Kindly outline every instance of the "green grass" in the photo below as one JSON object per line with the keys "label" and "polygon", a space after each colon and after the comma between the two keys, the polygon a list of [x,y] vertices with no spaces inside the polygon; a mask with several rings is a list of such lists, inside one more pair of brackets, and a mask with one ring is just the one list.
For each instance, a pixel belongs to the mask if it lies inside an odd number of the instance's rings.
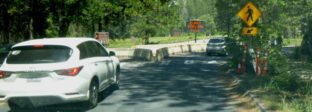
{"label": "green grass", "polygon": [[283,42],[284,45],[296,46],[300,46],[301,44],[302,38],[295,38],[297,39],[291,38],[287,38],[289,39],[284,39]]}
{"label": "green grass", "polygon": [[136,39],[136,41],[131,41],[131,39],[115,39],[117,40],[112,40],[108,41],[110,42],[109,48],[118,48],[116,47],[120,48],[118,47],[123,48],[130,48],[132,46],[138,45],[142,45],[143,41],[140,39]]}
{"label": "green grass", "polygon": [[[301,79],[301,78],[295,79],[299,82],[298,89],[294,91],[291,91],[283,90],[280,83],[286,83],[277,80],[282,78],[270,78],[271,76],[262,77],[260,76],[256,76],[253,74],[247,74],[247,73],[239,76],[243,81],[243,85],[247,85],[246,86],[249,90],[251,92],[262,102],[263,102],[266,108],[272,111],[293,112],[312,112],[312,80]],[[297,71],[310,71],[312,64],[310,63],[305,63],[297,61],[292,60],[288,63],[291,65],[290,75],[294,75],[301,74]],[[285,82],[288,83],[292,83],[291,81],[289,82]],[[282,74],[285,75],[287,74]]]}
{"label": "green grass", "polygon": [[[183,42],[194,41],[195,35],[188,35],[190,36],[174,37],[151,37],[149,41],[150,41],[150,44],[163,44],[176,43]],[[136,39],[137,40],[133,41],[129,38],[125,39],[122,39],[110,40],[110,43],[109,48],[129,48],[136,45],[142,45],[144,44],[144,40],[140,38],[136,38]],[[197,38],[197,40],[199,40],[207,38],[207,37],[203,35],[199,35]],[[216,36],[212,36],[212,37],[216,37],[220,35],[214,35]]]}

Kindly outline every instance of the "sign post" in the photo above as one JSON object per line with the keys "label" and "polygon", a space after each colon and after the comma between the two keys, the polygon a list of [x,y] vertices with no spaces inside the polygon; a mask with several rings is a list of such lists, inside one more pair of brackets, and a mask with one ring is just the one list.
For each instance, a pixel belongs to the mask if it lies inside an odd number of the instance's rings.
{"label": "sign post", "polygon": [[197,32],[204,32],[204,25],[205,25],[204,21],[190,21],[188,22],[187,23],[187,32],[195,32],[195,43],[197,43]]}
{"label": "sign post", "polygon": [[244,27],[243,30],[243,35],[256,35],[258,34],[258,30],[257,27],[251,27],[259,18],[262,14],[258,9],[252,2],[248,2],[237,14],[246,24],[246,25],[250,27]]}
{"label": "sign post", "polygon": [[109,45],[109,32],[96,32],[95,35],[95,39],[97,40],[106,47],[110,46]]}
{"label": "sign post", "polygon": [[[258,33],[258,28],[256,27],[252,27],[252,26],[259,18],[262,14],[261,13],[258,9],[252,2],[248,2],[237,14],[244,22],[248,27],[243,27],[243,29],[242,34],[245,35],[249,36],[252,35],[257,35]],[[257,54],[256,71],[255,71],[258,76],[258,71],[259,71],[258,67],[259,61],[259,56],[260,50],[258,47],[257,52]],[[253,38],[248,38],[248,48],[252,48],[251,45],[251,39]]]}

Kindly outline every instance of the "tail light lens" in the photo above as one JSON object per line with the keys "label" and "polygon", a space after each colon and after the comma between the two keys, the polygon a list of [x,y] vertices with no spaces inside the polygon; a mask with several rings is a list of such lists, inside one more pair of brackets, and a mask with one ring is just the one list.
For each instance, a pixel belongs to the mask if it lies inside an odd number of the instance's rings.
{"label": "tail light lens", "polygon": [[80,72],[83,67],[81,66],[82,67],[77,67],[63,70],[55,70],[55,72],[59,75],[75,76]]}
{"label": "tail light lens", "polygon": [[1,71],[0,72],[0,79],[2,79],[10,76],[11,74],[11,72]]}

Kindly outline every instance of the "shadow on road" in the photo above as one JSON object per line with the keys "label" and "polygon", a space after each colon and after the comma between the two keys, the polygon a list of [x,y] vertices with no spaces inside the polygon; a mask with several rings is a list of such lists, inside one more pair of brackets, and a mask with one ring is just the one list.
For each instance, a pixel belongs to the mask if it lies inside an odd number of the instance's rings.
{"label": "shadow on road", "polygon": [[[151,63],[145,63],[138,66],[130,66],[126,68],[121,68],[120,87],[118,91],[114,88],[110,88],[103,92],[103,96],[98,105],[93,111],[97,111],[96,109],[101,112],[105,110],[116,109],[119,109],[114,111],[123,112],[155,112],[178,111],[203,112],[208,111],[231,111],[228,103],[230,99],[228,98],[224,89],[220,86],[224,82],[220,81],[223,77],[220,66],[220,63],[226,61],[227,57],[208,57],[203,53],[196,53],[194,54],[186,55],[170,58],[164,61],[170,61],[170,64],[166,65],[160,65],[161,62]],[[27,112],[77,112],[92,111],[89,109],[83,107],[83,104],[79,103],[71,103],[73,104],[56,105],[44,107],[36,110],[25,111]],[[20,112],[18,111],[9,111],[12,112]],[[132,63],[128,60],[130,65]]]}
{"label": "shadow on road", "polygon": [[[227,97],[224,89],[220,87],[220,77],[222,80],[222,76],[220,73],[220,69],[219,62],[225,61],[226,57],[212,57],[208,58],[205,56],[196,57],[187,55],[187,56],[176,57],[167,59],[171,61],[170,65],[166,66],[162,66],[157,63],[147,63],[141,66],[131,69],[122,69],[121,73],[123,74],[121,77],[121,90],[127,90],[129,93],[127,99],[115,103],[121,103],[125,106],[133,106],[139,103],[155,103],[157,102],[168,105],[166,107],[175,108],[202,107],[197,109],[198,112],[207,111],[221,111],[228,107],[227,103],[229,99]],[[192,60],[188,62],[192,64],[184,64],[185,60]],[[200,108],[205,107],[205,110]],[[202,53],[199,55],[206,55]],[[200,54],[194,54],[195,56]],[[170,100],[169,102],[166,100]]]}
{"label": "shadow on road", "polygon": [[[36,108],[32,109],[24,109],[20,110],[18,109],[14,109],[14,107],[8,112],[84,112],[89,110],[93,108],[86,107],[83,102],[79,102],[77,103],[73,103],[63,104],[53,105],[41,107]],[[112,86],[108,88],[100,93],[100,97],[99,102],[102,102],[104,100],[116,90],[119,88],[115,86]]]}

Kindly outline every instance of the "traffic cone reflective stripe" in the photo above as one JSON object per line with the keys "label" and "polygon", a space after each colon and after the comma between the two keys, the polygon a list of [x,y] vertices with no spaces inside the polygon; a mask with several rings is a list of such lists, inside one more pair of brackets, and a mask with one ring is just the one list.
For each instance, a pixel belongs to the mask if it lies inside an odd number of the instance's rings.
{"label": "traffic cone reflective stripe", "polygon": [[238,66],[237,73],[241,73],[242,72],[241,67],[241,63],[239,61]]}
{"label": "traffic cone reflective stripe", "polygon": [[263,66],[262,69],[263,67],[262,72],[262,76],[265,76],[267,73],[267,60],[268,54],[268,50],[266,50],[265,55],[263,62]]}
{"label": "traffic cone reflective stripe", "polygon": [[246,64],[247,50],[247,44],[245,41],[245,44],[243,54],[244,52],[243,56],[242,65],[242,70],[240,71],[246,71]]}
{"label": "traffic cone reflective stripe", "polygon": [[256,75],[260,75],[259,70],[260,72],[259,67],[260,53],[260,47],[258,47],[257,50],[256,64]]}

